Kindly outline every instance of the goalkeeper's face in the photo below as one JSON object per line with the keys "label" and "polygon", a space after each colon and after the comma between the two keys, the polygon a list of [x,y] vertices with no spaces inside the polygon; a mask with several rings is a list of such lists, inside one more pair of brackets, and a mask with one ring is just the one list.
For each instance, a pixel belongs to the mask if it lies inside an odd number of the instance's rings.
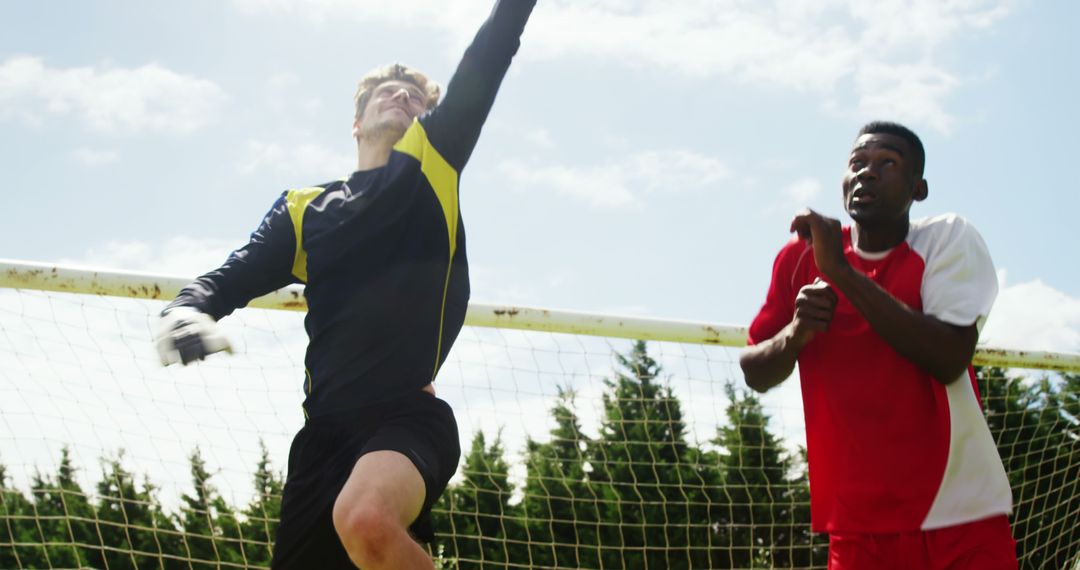
{"label": "goalkeeper's face", "polygon": [[915,152],[904,138],[890,134],[874,133],[860,136],[852,149],[843,181],[843,196],[845,211],[859,224],[865,226],[892,225],[896,223],[906,222],[912,202],[924,200],[928,192],[926,182],[917,172],[913,157]]}
{"label": "goalkeeper's face", "polygon": [[395,142],[403,135],[414,119],[426,109],[427,99],[421,89],[413,83],[401,80],[390,80],[379,85],[373,92],[365,107],[354,124],[354,135],[359,140],[367,140],[372,141],[389,139],[389,142]]}

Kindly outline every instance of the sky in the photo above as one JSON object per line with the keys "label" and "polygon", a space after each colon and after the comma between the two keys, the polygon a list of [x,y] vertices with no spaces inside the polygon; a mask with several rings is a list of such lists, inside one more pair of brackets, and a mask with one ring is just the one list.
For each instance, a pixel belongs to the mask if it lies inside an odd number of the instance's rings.
{"label": "sky", "polygon": [[[1080,81],[1071,53],[1080,53],[1080,3],[1055,0],[539,0],[461,184],[474,301],[743,325],[749,324],[764,298],[774,256],[787,239],[791,215],[806,206],[841,219],[840,180],[856,130],[871,119],[899,120],[919,133],[926,147],[930,197],[912,208],[914,218],[956,211],[979,228],[994,258],[1002,288],[981,342],[1007,348],[1080,352],[1080,282],[1074,214],[1080,207],[1072,171],[1078,148]],[[358,78],[377,65],[400,60],[446,85],[463,50],[492,6],[488,0],[297,0],[0,2],[0,183],[8,205],[0,230],[0,258],[194,276],[215,267],[251,233],[281,191],[345,177],[355,168],[355,143],[351,138],[352,98]]]}
{"label": "sky", "polygon": [[[790,216],[807,205],[841,219],[839,182],[855,132],[865,121],[882,118],[901,121],[920,133],[927,148],[930,197],[912,208],[915,217],[956,211],[977,225],[991,249],[1004,286],[984,341],[1048,350],[1080,351],[1080,282],[1072,217],[1080,198],[1060,177],[1075,159],[1080,79],[1065,55],[1080,49],[1072,31],[1080,6],[1065,1],[983,0],[872,1],[852,0],[724,1],[541,0],[461,183],[475,301],[746,325],[762,303],[774,254],[787,238]],[[0,257],[194,276],[214,267],[243,242],[281,191],[345,177],[356,165],[350,110],[356,80],[372,67],[396,60],[415,66],[445,85],[465,46],[490,8],[489,1],[235,0],[224,2],[8,2],[0,26],[0,175],[11,205],[0,229]]]}

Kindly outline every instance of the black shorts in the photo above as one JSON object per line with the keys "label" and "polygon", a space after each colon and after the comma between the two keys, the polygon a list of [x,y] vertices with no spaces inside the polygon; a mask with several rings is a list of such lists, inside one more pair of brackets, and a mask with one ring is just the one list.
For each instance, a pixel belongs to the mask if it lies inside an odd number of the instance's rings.
{"label": "black shorts", "polygon": [[413,462],[425,482],[426,494],[421,513],[408,529],[416,539],[429,543],[435,538],[429,512],[456,470],[460,454],[457,426],[452,410],[447,403],[422,390],[401,398],[353,410],[310,419],[294,438],[289,455],[288,471],[283,492],[281,517],[273,552],[272,569],[354,568],[333,527],[332,514],[334,503],[359,458],[372,451],[391,450],[400,452]]}

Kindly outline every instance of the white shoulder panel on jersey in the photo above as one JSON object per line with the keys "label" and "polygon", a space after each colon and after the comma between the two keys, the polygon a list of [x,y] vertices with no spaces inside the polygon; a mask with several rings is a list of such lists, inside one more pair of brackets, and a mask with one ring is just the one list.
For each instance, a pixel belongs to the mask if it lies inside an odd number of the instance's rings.
{"label": "white shoulder panel on jersey", "polygon": [[921,288],[923,312],[948,323],[960,326],[975,324],[981,329],[998,293],[997,277],[987,246],[976,229],[963,218],[953,213],[911,221],[907,243],[926,262]]}

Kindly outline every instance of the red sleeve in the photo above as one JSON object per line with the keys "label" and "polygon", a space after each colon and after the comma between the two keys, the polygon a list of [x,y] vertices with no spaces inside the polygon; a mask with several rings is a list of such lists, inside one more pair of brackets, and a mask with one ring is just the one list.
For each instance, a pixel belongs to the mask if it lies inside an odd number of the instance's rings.
{"label": "red sleeve", "polygon": [[770,339],[792,320],[794,313],[794,300],[803,283],[798,278],[798,274],[807,273],[805,264],[813,264],[812,250],[805,241],[794,238],[781,249],[774,262],[771,280],[765,302],[751,323],[749,329],[748,344],[753,345]]}

